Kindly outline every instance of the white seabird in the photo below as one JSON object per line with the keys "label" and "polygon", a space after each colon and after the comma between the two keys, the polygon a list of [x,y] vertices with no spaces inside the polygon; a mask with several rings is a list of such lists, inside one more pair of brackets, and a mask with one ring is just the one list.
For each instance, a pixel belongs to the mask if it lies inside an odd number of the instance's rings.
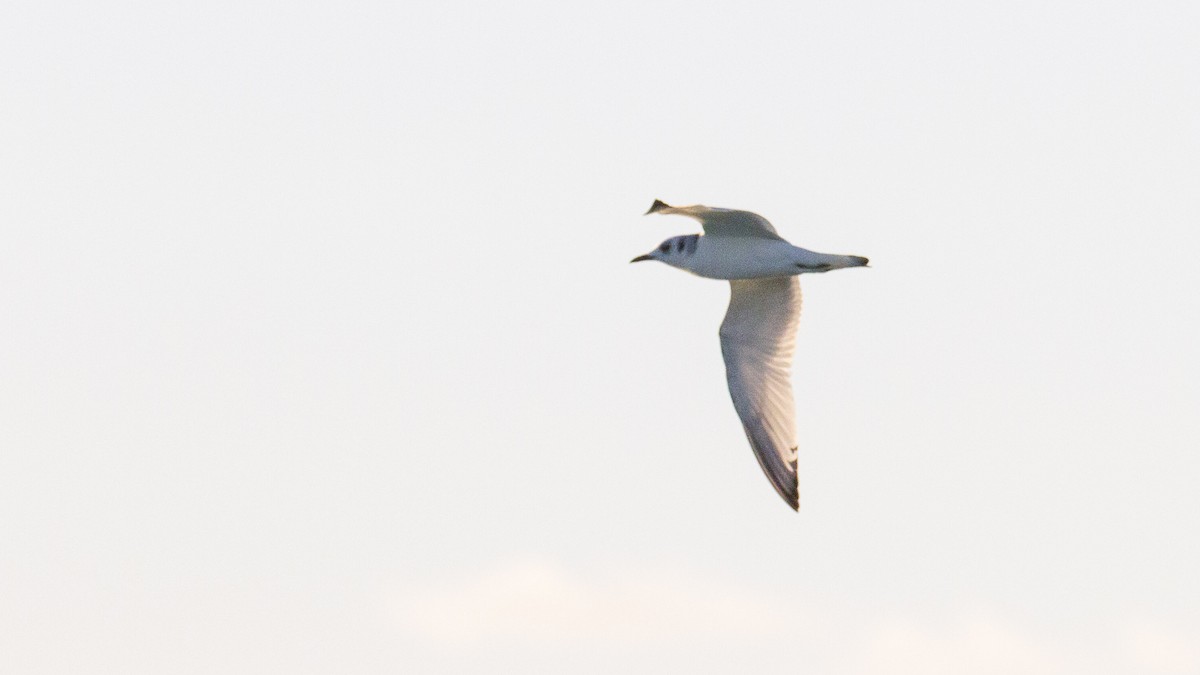
{"label": "white seabird", "polygon": [[798,275],[868,265],[866,257],[819,253],[796,247],[784,240],[766,219],[752,212],[702,206],[672,207],[657,199],[646,213],[679,214],[699,220],[705,233],[668,238],[656,249],[631,261],[657,260],[703,277],[731,281],[730,303],[719,332],[730,394],[756,459],[778,493],[794,510],[798,510],[797,448],[794,404],[790,376],[801,303]]}

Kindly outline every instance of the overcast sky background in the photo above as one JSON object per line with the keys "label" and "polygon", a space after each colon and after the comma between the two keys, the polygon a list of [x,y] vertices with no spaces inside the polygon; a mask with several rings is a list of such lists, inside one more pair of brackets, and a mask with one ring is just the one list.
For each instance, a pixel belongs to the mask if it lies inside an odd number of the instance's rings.
{"label": "overcast sky background", "polygon": [[[1196,2],[507,2],[12,2],[0,8],[0,671],[15,673],[458,673],[462,672],[1163,673],[1200,673],[1200,76]],[[758,470],[728,399],[717,341],[728,285],[629,260],[695,223],[641,215],[653,199],[756,210],[797,246],[871,257],[873,267],[807,278],[795,369],[800,436],[801,512],[788,510]]]}

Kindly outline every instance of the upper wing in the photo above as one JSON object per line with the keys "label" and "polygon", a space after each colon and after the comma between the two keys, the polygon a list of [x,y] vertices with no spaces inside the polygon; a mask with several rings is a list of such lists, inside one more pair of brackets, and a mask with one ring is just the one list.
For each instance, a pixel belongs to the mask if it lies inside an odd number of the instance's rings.
{"label": "upper wing", "polygon": [[746,280],[731,280],[731,302],[720,330],[720,339],[731,397],[748,439],[761,467],[781,497],[794,509],[798,510],[797,450],[794,403],[790,375],[801,305],[800,280],[795,276]]}
{"label": "upper wing", "polygon": [[752,212],[695,205],[683,207],[672,207],[657,199],[646,213],[679,214],[694,218],[701,223],[707,236],[756,237],[782,239],[772,225],[764,218]]}

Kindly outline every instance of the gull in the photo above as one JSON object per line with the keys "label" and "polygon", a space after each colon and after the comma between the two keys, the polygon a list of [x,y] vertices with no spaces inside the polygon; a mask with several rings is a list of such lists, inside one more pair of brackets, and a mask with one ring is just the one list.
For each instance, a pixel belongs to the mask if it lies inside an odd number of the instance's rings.
{"label": "gull", "polygon": [[656,260],[702,277],[730,281],[730,302],[719,332],[730,396],[757,461],[779,495],[798,512],[797,446],[791,368],[801,304],[799,275],[868,265],[866,257],[818,253],[794,246],[783,239],[766,219],[752,212],[695,205],[675,208],[657,199],[646,213],[683,215],[699,221],[705,233],[676,236],[663,241],[658,248],[630,262]]}

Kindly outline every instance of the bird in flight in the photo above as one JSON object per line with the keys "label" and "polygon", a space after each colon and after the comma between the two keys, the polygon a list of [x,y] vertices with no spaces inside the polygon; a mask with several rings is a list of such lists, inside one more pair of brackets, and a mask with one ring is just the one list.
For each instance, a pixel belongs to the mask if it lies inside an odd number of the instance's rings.
{"label": "bird in flight", "polygon": [[795,413],[790,375],[801,303],[798,274],[827,272],[836,269],[868,266],[866,257],[818,253],[797,247],[784,240],[766,219],[752,212],[702,206],[672,207],[657,199],[646,213],[686,215],[700,222],[705,233],[669,237],[656,249],[630,262],[656,260],[705,278],[729,280],[731,287],[730,303],[719,333],[730,395],[758,463],[778,493],[796,511],[799,507]]}

